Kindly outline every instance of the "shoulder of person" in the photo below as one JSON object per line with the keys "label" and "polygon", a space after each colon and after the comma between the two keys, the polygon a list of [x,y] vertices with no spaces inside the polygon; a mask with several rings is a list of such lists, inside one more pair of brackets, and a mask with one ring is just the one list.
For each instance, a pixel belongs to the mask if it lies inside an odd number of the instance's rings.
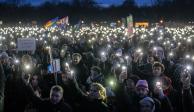
{"label": "shoulder of person", "polygon": [[63,107],[66,111],[64,112],[72,112],[72,107],[67,103],[63,102],[62,107],[63,105]]}

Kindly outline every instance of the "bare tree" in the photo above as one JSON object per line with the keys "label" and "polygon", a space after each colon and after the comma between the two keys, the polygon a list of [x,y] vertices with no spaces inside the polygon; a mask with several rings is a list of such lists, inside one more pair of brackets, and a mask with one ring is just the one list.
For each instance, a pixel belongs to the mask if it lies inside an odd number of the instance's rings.
{"label": "bare tree", "polygon": [[127,6],[132,6],[136,5],[135,2],[135,0],[125,0],[122,5],[122,6],[129,7]]}
{"label": "bare tree", "polygon": [[24,5],[26,2],[26,0],[6,0],[5,2],[9,4],[11,4],[19,6]]}
{"label": "bare tree", "polygon": [[80,0],[81,6],[84,7],[91,7],[89,8],[96,6],[97,3],[93,0]]}

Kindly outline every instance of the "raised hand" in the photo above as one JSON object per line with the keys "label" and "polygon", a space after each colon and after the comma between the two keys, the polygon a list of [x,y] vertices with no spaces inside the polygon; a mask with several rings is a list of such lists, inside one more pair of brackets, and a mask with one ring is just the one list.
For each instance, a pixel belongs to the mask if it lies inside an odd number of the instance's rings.
{"label": "raised hand", "polygon": [[184,70],[181,74],[181,79],[180,79],[183,85],[183,89],[189,89],[190,87],[191,77],[190,73],[186,70]]}

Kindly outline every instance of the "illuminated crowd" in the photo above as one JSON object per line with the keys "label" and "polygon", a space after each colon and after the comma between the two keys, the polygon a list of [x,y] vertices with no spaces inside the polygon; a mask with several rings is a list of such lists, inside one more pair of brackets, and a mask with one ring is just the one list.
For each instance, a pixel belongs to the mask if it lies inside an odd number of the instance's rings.
{"label": "illuminated crowd", "polygon": [[[133,33],[128,33],[128,29],[124,26],[120,25],[111,26],[107,24],[92,24],[88,25],[83,23],[79,25],[69,25],[64,28],[55,27],[47,28],[36,26],[17,26],[13,27],[5,26],[0,26],[0,112],[90,112],[194,112],[194,90],[193,86],[194,80],[194,73],[193,69],[194,61],[194,26],[190,25],[182,25],[179,27],[175,26],[155,25],[146,28],[142,27],[138,27],[134,28]],[[17,51],[17,38],[35,38],[36,42],[36,51]],[[60,59],[60,71],[54,71],[51,62],[55,59]]]}

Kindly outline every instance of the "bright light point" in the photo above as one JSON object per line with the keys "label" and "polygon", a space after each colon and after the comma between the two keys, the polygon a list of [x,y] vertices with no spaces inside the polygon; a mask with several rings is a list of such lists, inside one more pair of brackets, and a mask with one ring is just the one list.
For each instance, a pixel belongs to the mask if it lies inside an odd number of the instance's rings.
{"label": "bright light point", "polygon": [[122,70],[126,70],[128,68],[126,66],[122,66]]}
{"label": "bright light point", "polygon": [[70,71],[71,75],[72,77],[74,73],[74,71],[73,70]]}
{"label": "bright light point", "polygon": [[157,49],[157,47],[155,47],[152,49],[156,51]]}
{"label": "bright light point", "polygon": [[194,55],[192,58],[193,62],[194,60]]}
{"label": "bright light point", "polygon": [[116,56],[120,56],[120,54],[118,53],[116,53]]}
{"label": "bright light point", "polygon": [[140,53],[141,51],[142,53],[142,49],[140,48],[138,48],[136,52]]}
{"label": "bright light point", "polygon": [[187,39],[187,42],[191,42],[192,41],[189,37],[189,39]]}
{"label": "bright light point", "polygon": [[118,64],[117,63],[117,67],[120,67],[122,65]]}
{"label": "bright light point", "polygon": [[157,81],[156,84],[157,87],[161,87],[161,82],[159,81]]}
{"label": "bright light point", "polygon": [[187,70],[191,70],[193,68],[189,65],[187,65],[186,68]]}
{"label": "bright light point", "polygon": [[111,80],[109,82],[110,86],[115,86],[115,81]]}
{"label": "bright light point", "polygon": [[125,59],[128,59],[129,57],[130,56],[125,56]]}
{"label": "bright light point", "polygon": [[65,63],[65,66],[69,66],[69,64],[67,63]]}
{"label": "bright light point", "polygon": [[46,46],[46,49],[50,49],[50,46]]}
{"label": "bright light point", "polygon": [[18,64],[19,62],[18,58],[17,60],[16,58],[15,63]]}
{"label": "bright light point", "polygon": [[173,52],[171,52],[170,51],[169,56],[173,56]]}
{"label": "bright light point", "polygon": [[16,43],[12,42],[11,41],[10,45],[14,45]]}
{"label": "bright light point", "polygon": [[190,55],[186,55],[185,57],[186,59],[190,58]]}
{"label": "bright light point", "polygon": [[105,56],[105,52],[101,52],[101,55],[104,56]]}
{"label": "bright light point", "polygon": [[30,65],[28,63],[26,66],[25,64],[25,69],[28,70],[30,69]]}

